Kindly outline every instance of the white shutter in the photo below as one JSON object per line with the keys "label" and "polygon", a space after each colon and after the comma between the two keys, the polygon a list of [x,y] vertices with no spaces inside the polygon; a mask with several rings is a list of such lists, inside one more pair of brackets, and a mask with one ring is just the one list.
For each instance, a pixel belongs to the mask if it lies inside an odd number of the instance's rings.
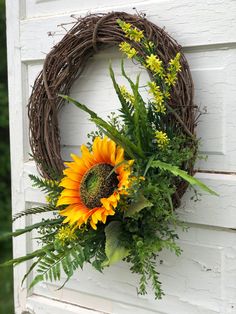
{"label": "white shutter", "polygon": [[[125,314],[129,313],[146,314],[156,313],[161,314],[214,314],[219,313],[223,314],[236,313],[236,135],[236,2],[232,0],[178,0],[152,0],[130,0],[128,6],[125,0],[110,1],[54,0],[7,0],[8,60],[12,171],[13,214],[36,203],[44,203],[44,196],[32,188],[28,179],[28,174],[36,172],[34,163],[29,160],[29,150],[27,124],[27,102],[33,81],[40,70],[46,53],[61,39],[66,31],[57,25],[73,21],[71,14],[84,15],[88,12],[105,12],[113,10],[132,12],[134,5],[138,11],[146,13],[149,19],[160,26],[165,26],[167,31],[183,46],[192,71],[195,85],[195,102],[202,107],[206,107],[208,113],[201,117],[197,133],[202,139],[202,152],[208,154],[208,160],[199,162],[196,166],[201,171],[196,175],[220,194],[219,198],[203,194],[200,201],[195,203],[190,200],[191,192],[186,193],[183,200],[183,205],[179,211],[182,218],[190,224],[189,232],[180,234],[180,242],[184,251],[180,259],[168,252],[161,253],[162,264],[157,265],[166,295],[161,301],[155,301],[151,292],[146,296],[137,296],[136,289],[138,278],[130,273],[126,264],[120,263],[106,270],[103,275],[94,271],[88,266],[81,272],[75,275],[62,290],[57,290],[59,283],[40,283],[31,292],[27,292],[28,282],[21,287],[21,280],[29,265],[23,264],[15,268],[15,300],[16,314],[26,311],[37,314],[76,313],[86,314],[105,313]],[[115,48],[98,53],[89,63],[83,75],[74,85],[71,91],[71,95],[78,98],[105,116],[111,110],[117,108],[118,104],[108,74],[108,60],[112,57],[115,69],[119,69],[119,52]],[[70,152],[77,152],[81,143],[86,142],[86,134],[92,127],[86,119],[86,115],[72,106],[65,106],[60,115],[63,157],[67,158]],[[37,245],[32,242],[32,236],[28,234],[14,240],[14,256],[20,256],[30,251]],[[14,228],[20,228],[33,221],[29,218],[16,221]],[[130,63],[126,65],[134,75],[140,70]]]}

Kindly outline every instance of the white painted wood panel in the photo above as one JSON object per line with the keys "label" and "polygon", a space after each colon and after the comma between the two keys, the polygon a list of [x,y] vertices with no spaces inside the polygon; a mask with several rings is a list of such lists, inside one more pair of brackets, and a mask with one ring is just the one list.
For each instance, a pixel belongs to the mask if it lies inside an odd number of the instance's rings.
{"label": "white painted wood panel", "polygon": [[[227,0],[207,1],[203,0],[197,1],[182,0],[180,1],[170,0],[152,1],[144,0],[140,2],[132,1],[122,6],[117,4],[107,5],[90,6],[89,10],[80,9],[80,4],[84,1],[77,1],[77,5],[72,12],[78,16],[87,14],[88,11],[99,12],[105,12],[115,10],[113,9],[134,13],[133,7],[135,6],[137,10],[146,13],[149,19],[161,27],[165,27],[172,36],[183,46],[200,46],[214,44],[236,43],[236,26],[234,21],[236,13],[236,5],[234,0]],[[54,12],[49,17],[45,16],[27,19],[22,19],[21,24],[21,43],[22,59],[27,60],[42,59],[46,53],[50,50],[54,43],[61,39],[66,30],[58,26],[61,24],[73,21],[67,10],[67,4],[64,4],[63,9],[57,6],[55,0]],[[49,32],[54,36],[48,37]]]}
{"label": "white painted wood panel", "polygon": [[[137,296],[136,291],[136,286],[138,282],[137,276],[130,274],[127,264],[120,263],[104,271],[104,275],[96,272],[89,266],[85,267],[84,271],[79,273],[72,278],[63,290],[57,290],[57,288],[63,281],[59,283],[42,283],[34,288],[34,294],[77,305],[81,307],[91,307],[103,313],[166,313],[170,314],[175,313],[220,313],[225,314],[222,310],[230,306],[233,310],[236,305],[232,287],[236,273],[235,266],[232,271],[233,261],[235,257],[235,232],[221,229],[211,229],[201,226],[196,226],[192,225],[188,233],[180,234],[181,238],[180,243],[184,251],[181,257],[177,258],[169,252],[163,251],[160,255],[161,262],[157,264],[166,294],[165,298],[160,301],[154,301],[151,289],[148,296]],[[222,298],[222,288],[228,288],[225,292],[228,296],[226,302]],[[128,312],[121,311],[122,306]],[[224,266],[230,267],[230,277],[229,274],[229,269]]]}
{"label": "white painted wood panel", "polygon": [[[56,290],[60,283],[51,284],[43,283],[35,287],[31,293],[27,292],[27,283],[21,287],[21,279],[28,265],[24,264],[15,268],[15,294],[16,314],[21,314],[24,310],[36,314],[80,313],[85,314],[101,313],[120,314],[134,313],[141,314],[196,314],[231,314],[236,313],[236,180],[236,105],[236,0],[211,0],[205,1],[181,0],[177,2],[173,0],[131,0],[128,5],[124,0],[108,1],[93,0],[86,2],[79,0],[7,0],[9,97],[10,109],[12,167],[13,214],[36,203],[43,203],[46,197],[31,186],[28,177],[28,173],[36,173],[35,165],[29,158],[29,150],[27,124],[27,102],[34,79],[41,69],[45,55],[62,37],[66,32],[56,25],[72,21],[71,14],[78,16],[91,12],[104,12],[115,10],[133,12],[132,7],[146,13],[148,18],[160,26],[165,26],[167,31],[176,38],[183,47],[190,65],[195,85],[195,102],[208,112],[202,116],[198,129],[198,134],[202,139],[202,152],[208,154],[208,160],[198,162],[195,167],[205,172],[196,175],[219,193],[221,197],[217,198],[202,193],[201,200],[195,203],[190,201],[191,191],[186,193],[178,213],[190,226],[189,233],[180,233],[180,243],[184,250],[181,257],[177,258],[168,252],[162,252],[160,258],[162,262],[158,265],[166,294],[163,300],[155,301],[151,292],[146,296],[136,296],[137,277],[129,273],[127,264],[120,263],[100,274],[87,267],[84,271],[79,273],[61,290]],[[97,111],[104,117],[110,110],[117,109],[118,103],[108,75],[108,60],[112,58],[115,71],[118,71],[120,54],[115,47],[96,55],[91,61],[80,79],[72,86],[71,95]],[[70,152],[78,152],[81,144],[86,141],[86,134],[93,126],[86,121],[86,115],[71,105],[65,105],[60,114],[60,124],[63,156],[68,160]],[[14,255],[18,256],[30,251],[38,245],[32,240],[32,235],[28,234],[14,241]],[[30,218],[16,221],[14,228],[20,228],[32,222]],[[127,62],[127,69],[134,76],[141,69]],[[146,73],[142,72],[144,82]],[[218,173],[207,173],[214,170]],[[52,36],[47,36],[50,31]]]}
{"label": "white painted wood panel", "polygon": [[[196,164],[196,169],[207,170],[235,172],[236,166],[236,139],[233,135],[236,118],[236,106],[234,105],[236,97],[236,84],[232,81],[232,77],[236,77],[235,69],[236,59],[236,48],[223,49],[187,50],[186,55],[189,62],[193,77],[195,86],[195,102],[204,113],[200,118],[197,133],[198,137],[202,138],[200,149],[203,155],[208,155],[207,160],[203,159]],[[119,82],[122,84],[126,83],[120,74],[120,61],[121,55],[116,47],[101,52],[92,58],[83,74],[74,84],[71,90],[71,96],[83,103],[86,103],[91,109],[96,111],[104,118],[108,115],[110,111],[115,111],[119,106],[119,102],[112,86],[112,83],[108,73],[108,65],[111,60]],[[62,151],[64,159],[69,160],[71,151],[79,152],[79,147],[82,143],[87,142],[87,132],[82,132],[85,128],[88,132],[94,129],[93,124],[87,120],[87,115],[79,110],[73,104],[67,104],[62,109],[59,116],[60,123]],[[42,67],[42,62],[27,62],[27,76],[25,80],[29,82],[29,94],[33,83],[38,73]],[[132,73],[131,77],[135,79],[136,75],[141,72],[141,84],[145,85],[148,78],[146,71],[127,60],[126,65],[127,72]]]}

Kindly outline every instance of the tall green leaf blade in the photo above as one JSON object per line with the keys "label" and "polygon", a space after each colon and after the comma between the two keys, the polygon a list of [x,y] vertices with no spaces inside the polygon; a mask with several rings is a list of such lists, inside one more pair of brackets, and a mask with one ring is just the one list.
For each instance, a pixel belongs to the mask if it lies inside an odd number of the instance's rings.
{"label": "tall green leaf blade", "polygon": [[125,118],[125,121],[129,123],[133,123],[133,119],[132,115],[133,109],[132,105],[130,106],[128,106],[128,105],[122,94],[120,90],[120,88],[116,81],[114,72],[112,68],[111,63],[109,67],[110,77],[111,77],[114,88],[119,99],[122,107],[121,111],[123,114]]}
{"label": "tall green leaf blade", "polygon": [[123,136],[115,129],[107,123],[101,120],[102,119],[97,119],[93,118],[95,119],[91,119],[108,137],[114,141],[119,145],[124,148],[124,149],[129,156],[134,159],[135,157],[135,152],[137,155],[138,151],[138,148],[134,145],[126,138]]}
{"label": "tall green leaf blade", "polygon": [[133,158],[135,153],[141,157],[144,157],[142,150],[141,150],[133,143],[127,138],[123,135],[114,127],[101,118],[94,112],[88,108],[84,105],[78,102],[72,98],[68,96],[63,95],[59,95],[59,96],[72,103],[82,110],[86,112],[90,115],[91,119],[97,126],[102,128],[106,130],[109,137],[113,138],[115,142],[119,143],[119,145],[123,147],[129,155]]}
{"label": "tall green leaf blade", "polygon": [[110,265],[115,263],[121,260],[126,257],[129,253],[128,249],[121,245],[120,238],[122,234],[121,222],[117,221],[111,221],[105,229],[106,240],[105,251],[108,260],[108,264]]}
{"label": "tall green leaf blade", "polygon": [[63,218],[58,218],[60,219],[53,219],[39,222],[32,225],[26,226],[25,228],[21,229],[17,229],[16,231],[2,234],[0,234],[0,241],[4,240],[5,238],[12,237],[10,236],[16,237],[25,233],[29,232],[42,226],[52,225],[56,224],[60,224],[63,220]]}
{"label": "tall green leaf blade", "polygon": [[210,194],[218,196],[218,194],[207,186],[202,182],[194,177],[190,176],[186,171],[182,170],[177,167],[167,163],[159,161],[160,160],[156,160],[152,162],[151,167],[158,168],[163,169],[161,170],[166,170],[170,172],[176,176],[178,176],[180,177],[191,184],[191,185],[195,185],[199,187]]}
{"label": "tall green leaf blade", "polygon": [[42,248],[32,252],[33,253],[29,253],[24,256],[18,257],[14,259],[12,259],[1,264],[0,263],[0,267],[4,267],[14,265],[16,265],[26,261],[29,260],[34,259],[32,258],[37,257],[44,256],[46,254],[46,250],[52,250],[53,248],[53,246],[51,245],[47,245]]}
{"label": "tall green leaf blade", "polygon": [[121,65],[122,74],[128,81],[133,92],[134,98],[135,100],[133,105],[135,110],[134,111],[134,126],[136,137],[136,141],[138,142],[140,150],[141,149],[146,149],[144,148],[148,146],[148,141],[149,139],[147,125],[148,127],[148,114],[147,110],[145,106],[145,103],[140,93],[139,92],[139,81],[140,75],[137,76],[136,83],[133,82],[128,76],[125,71],[124,66],[124,60],[122,60]]}

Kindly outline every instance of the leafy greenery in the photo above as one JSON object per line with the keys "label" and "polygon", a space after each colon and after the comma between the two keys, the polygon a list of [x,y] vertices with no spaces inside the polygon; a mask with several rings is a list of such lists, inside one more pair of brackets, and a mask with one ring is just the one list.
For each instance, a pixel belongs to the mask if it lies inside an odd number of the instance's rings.
{"label": "leafy greenery", "polygon": [[121,260],[126,257],[129,253],[128,249],[127,249],[122,245],[121,245],[120,241],[123,230],[122,229],[122,225],[120,221],[112,221],[111,223],[106,226],[105,230],[106,240],[105,251],[107,258],[107,264],[105,261],[104,265],[108,266],[113,264]]}
{"label": "leafy greenery", "polygon": [[209,193],[215,195],[219,195],[214,191],[212,190],[204,184],[199,180],[189,175],[188,174],[187,172],[182,170],[175,166],[159,161],[155,160],[151,165],[151,167],[159,168],[163,170],[166,170],[172,173],[176,176],[178,176],[182,178],[192,185],[194,185],[198,186],[203,190]]}
{"label": "leafy greenery", "polygon": [[[11,229],[11,211],[10,188],[11,184],[10,179],[10,168],[9,145],[8,112],[7,82],[6,36],[5,17],[5,0],[0,0],[0,31],[1,35],[0,40],[0,56],[1,60],[0,67],[0,130],[1,137],[0,144],[0,161],[1,165],[0,170],[0,188],[1,192],[0,205],[0,228],[1,232],[9,232]],[[1,292],[0,295],[0,312],[9,314],[13,313],[13,297],[12,268],[8,268],[3,271],[0,271]],[[12,252],[12,245],[9,238],[1,243],[0,262],[11,258]]]}
{"label": "leafy greenery", "polygon": [[[97,125],[98,131],[91,133],[88,139],[92,139],[88,146],[91,152],[94,139],[98,136],[107,136],[119,146],[120,153],[124,150],[126,159],[121,162],[127,167],[129,158],[133,159],[132,173],[128,175],[129,186],[119,196],[118,204],[110,203],[115,211],[105,217],[96,217],[96,221],[92,221],[90,216],[84,217],[98,208],[84,205],[82,197],[83,190],[79,190],[76,181],[81,175],[81,169],[84,165],[80,158],[74,155],[71,167],[64,171],[65,178],[58,177],[53,180],[47,180],[30,175],[34,187],[39,188],[47,194],[47,205],[28,209],[13,218],[18,219],[26,215],[37,214],[48,211],[53,213],[53,217],[9,234],[1,235],[0,240],[7,236],[17,236],[35,229],[39,232],[37,239],[41,244],[41,248],[24,256],[8,261],[1,266],[16,265],[21,262],[34,259],[33,263],[23,280],[25,280],[31,271],[36,267],[38,273],[31,283],[31,287],[43,280],[60,280],[64,271],[66,279],[62,286],[68,281],[77,269],[82,269],[85,263],[89,263],[97,270],[102,272],[104,268],[121,260],[125,261],[129,264],[131,272],[138,274],[140,278],[138,293],[147,294],[147,284],[151,284],[156,298],[160,299],[164,293],[162,289],[157,266],[160,252],[166,249],[174,252],[178,257],[181,253],[181,249],[176,242],[178,240],[177,227],[185,228],[174,210],[174,203],[177,186],[183,180],[212,194],[217,194],[198,180],[189,175],[187,171],[195,161],[198,142],[193,135],[185,134],[178,123],[170,123],[170,114],[173,110],[168,107],[169,92],[175,84],[181,67],[179,54],[166,65],[153,54],[155,50],[154,44],[144,38],[142,31],[132,27],[129,23],[117,21],[129,38],[142,43],[147,57],[137,56],[135,50],[130,44],[126,43],[121,46],[128,57],[132,56],[152,72],[154,80],[146,83],[151,97],[146,103],[142,96],[142,89],[139,85],[139,75],[134,83],[125,71],[124,62],[121,63],[121,72],[132,92],[128,92],[125,87],[118,85],[111,64],[109,70],[113,85],[121,104],[120,112],[117,116],[113,114],[105,121],[85,105],[67,96],[59,95],[90,115],[90,119]],[[113,175],[122,164],[117,163],[112,170],[110,168],[106,179]],[[63,220],[66,211],[73,212],[73,221]],[[71,189],[62,188],[65,184],[65,180],[70,182]],[[77,208],[68,204],[82,205],[78,202],[85,206]],[[114,193],[120,191],[116,182]],[[88,150],[83,146],[84,153],[90,156]],[[72,202],[64,202],[63,198],[72,200]],[[98,198],[102,207],[103,198]],[[79,220],[82,216],[84,220],[82,225]],[[89,156],[84,163],[90,163]],[[86,180],[87,171],[82,180]]]}

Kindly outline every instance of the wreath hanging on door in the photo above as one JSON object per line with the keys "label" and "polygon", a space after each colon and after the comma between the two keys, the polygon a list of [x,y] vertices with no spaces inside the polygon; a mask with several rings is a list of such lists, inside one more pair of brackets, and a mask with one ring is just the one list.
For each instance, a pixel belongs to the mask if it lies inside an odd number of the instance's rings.
{"label": "wreath hanging on door", "polygon": [[[31,259],[35,259],[24,279],[36,266],[38,274],[31,283],[31,287],[41,280],[60,280],[62,269],[69,280],[77,268],[82,268],[85,263],[89,263],[99,271],[121,259],[129,264],[131,272],[140,275],[138,293],[145,294],[148,281],[152,285],[156,298],[161,298],[163,294],[156,267],[159,254],[164,249],[170,249],[178,255],[182,252],[176,241],[178,237],[175,227],[182,226],[175,211],[189,183],[200,187],[210,193],[216,194],[195,178],[193,168],[197,153],[198,141],[195,134],[196,118],[196,108],[193,103],[193,84],[188,64],[178,43],[163,30],[146,19],[144,15],[133,15],[122,12],[114,12],[106,14],[92,14],[78,20],[71,29],[46,57],[43,68],[35,81],[28,105],[30,140],[32,154],[42,177],[30,176],[35,186],[47,193],[47,204],[29,209],[16,215],[14,220],[26,215],[50,212],[54,213],[54,217],[14,232],[13,237],[37,228],[42,247],[26,256],[14,259],[4,264],[14,264]],[[117,81],[111,64],[109,68],[110,76],[121,106],[117,115],[111,115],[105,120],[86,106],[67,96],[73,83],[81,74],[88,60],[99,50],[111,45],[117,45],[124,55],[147,70],[151,79],[141,88],[138,75],[136,81],[132,81],[125,69],[124,60],[121,61],[121,73],[127,82],[127,86],[121,86]],[[81,156],[71,155],[73,161],[63,162],[60,152],[60,139],[57,114],[66,100],[89,114],[91,120],[97,127],[97,131],[89,134],[90,144],[81,146]],[[142,90],[148,91],[149,99],[144,99]]]}

